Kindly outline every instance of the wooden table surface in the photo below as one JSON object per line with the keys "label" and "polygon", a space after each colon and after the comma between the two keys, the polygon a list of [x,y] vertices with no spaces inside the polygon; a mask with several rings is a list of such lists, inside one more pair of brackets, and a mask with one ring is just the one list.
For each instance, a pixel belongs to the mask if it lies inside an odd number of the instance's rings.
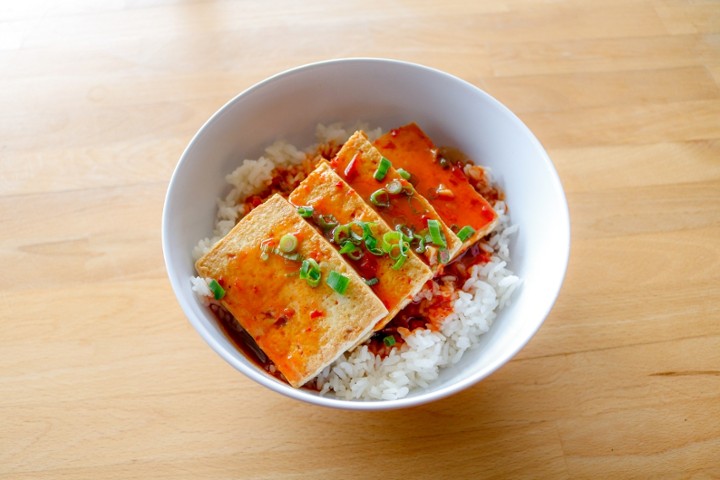
{"label": "wooden table surface", "polygon": [[[305,1],[141,0],[91,1],[11,0],[0,3],[0,420],[0,479],[231,478],[677,478],[720,478],[720,1],[541,0]],[[314,407],[274,394],[242,376],[207,347],[182,314],[165,275],[160,239],[161,210],[167,185],[181,152],[200,125],[229,98],[267,76],[303,63],[347,56],[381,56],[417,62],[448,71],[479,86],[510,107],[534,131],[555,162],[568,196],[572,225],[572,251],[566,280],[556,306],[539,332],[515,359],[475,387],[436,403],[400,411],[361,413]]]}

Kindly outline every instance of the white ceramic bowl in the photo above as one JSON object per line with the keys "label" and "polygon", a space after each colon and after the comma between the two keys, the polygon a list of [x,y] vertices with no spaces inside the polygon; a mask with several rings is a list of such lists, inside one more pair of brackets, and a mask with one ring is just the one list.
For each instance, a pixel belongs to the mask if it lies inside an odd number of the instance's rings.
{"label": "white ceramic bowl", "polygon": [[[553,306],[564,278],[569,254],[569,216],[563,189],[553,165],[540,143],[520,120],[502,104],[473,85],[441,71],[414,64],[382,59],[343,59],[307,65],[275,75],[241,93],[225,105],[202,126],[183,153],[170,182],[163,213],[162,240],[167,271],[177,299],[194,328],[218,354],[243,374],[276,392],[314,404],[350,409],[377,410],[412,406],[442,398],[470,386],[492,373],[515,355],[537,331]],[[524,280],[511,305],[502,311],[480,345],[467,352],[459,363],[442,371],[439,379],[428,388],[413,392],[405,399],[384,401],[348,401],[293,388],[267,375],[230,343],[216,324],[213,314],[201,304],[191,290],[190,277],[194,275],[192,250],[200,238],[211,236],[217,199],[228,191],[223,176],[235,169],[243,158],[259,158],[265,147],[280,137],[302,148],[314,143],[315,124],[339,121],[352,124],[360,120],[385,129],[416,121],[438,145],[455,146],[479,163],[489,167],[505,193],[513,223],[520,227],[511,244],[512,269]]]}

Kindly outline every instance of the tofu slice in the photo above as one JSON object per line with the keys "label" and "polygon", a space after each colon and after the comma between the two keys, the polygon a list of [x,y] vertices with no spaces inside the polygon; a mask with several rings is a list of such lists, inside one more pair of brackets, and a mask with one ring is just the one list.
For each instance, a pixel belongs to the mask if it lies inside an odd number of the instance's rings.
{"label": "tofu slice", "polygon": [[445,223],[457,231],[466,225],[472,227],[476,232],[463,243],[463,249],[471,245],[492,231],[498,220],[497,214],[492,207],[470,184],[461,167],[451,162],[446,162],[443,166],[437,149],[430,139],[415,122],[390,131],[376,140],[373,145],[386,157],[390,160],[395,168],[402,168],[411,173],[417,190],[429,201]]}
{"label": "tofu slice", "polygon": [[[407,226],[417,233],[426,229],[428,219],[437,220],[446,242],[448,260],[453,258],[460,250],[462,243],[446,224],[428,201],[406,180],[393,167],[389,168],[385,177],[381,181],[375,180],[374,175],[383,156],[370,142],[364,132],[358,130],[347,141],[331,162],[332,168],[381,216],[392,229],[399,225]],[[394,181],[400,182],[404,187],[409,189],[410,195],[403,193],[389,196],[389,206],[373,206],[371,199],[372,194]],[[441,267],[440,256],[440,247],[430,246],[421,257],[434,273]]]}
{"label": "tofu slice", "polygon": [[[326,161],[322,161],[317,167],[289,196],[289,201],[296,206],[311,206],[314,210],[314,216],[332,214],[341,226],[356,221],[372,223],[371,230],[376,238],[381,239],[384,234],[392,230],[383,220],[340,176],[335,173]],[[374,278],[378,280],[371,288],[388,310],[388,314],[375,325],[374,330],[380,330],[417,294],[426,282],[432,278],[433,273],[428,266],[411,251],[402,266],[398,270],[392,269],[395,261],[388,256],[374,256],[361,244],[362,257],[357,260],[344,256],[360,276],[368,280]],[[341,245],[333,244],[334,248],[339,249]],[[316,226],[312,219],[308,219],[310,223]]]}
{"label": "tofu slice", "polygon": [[[235,227],[204,256],[196,262],[196,271],[203,277],[216,279],[225,290],[225,295],[220,301],[251,336],[293,387],[300,387],[315,376],[325,367],[371,332],[375,324],[389,313],[382,303],[335,249],[312,227],[298,215],[295,208],[279,195],[274,195],[243,218]],[[298,275],[302,262],[287,259],[271,250],[278,245],[281,237],[289,232],[298,238],[297,253],[304,258],[314,258],[318,263],[323,276],[320,283],[314,288]],[[349,278],[349,284],[343,296],[325,283],[331,271],[335,271]],[[262,259],[263,245],[267,254],[266,260]]]}

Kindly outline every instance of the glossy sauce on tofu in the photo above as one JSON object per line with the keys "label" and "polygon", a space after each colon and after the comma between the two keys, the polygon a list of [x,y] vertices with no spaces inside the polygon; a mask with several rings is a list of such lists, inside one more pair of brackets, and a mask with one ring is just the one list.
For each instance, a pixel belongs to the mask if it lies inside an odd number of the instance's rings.
{"label": "glossy sauce on tofu", "polygon": [[[378,206],[374,208],[393,230],[398,226],[408,227],[414,232],[418,232],[428,229],[428,220],[438,220],[443,235],[447,243],[447,249],[451,258],[460,248],[462,243],[423,196],[418,193],[411,183],[400,175],[394,168],[390,167],[382,180],[377,180],[374,176],[380,162],[381,155],[367,140],[366,136],[356,133],[348,141],[330,163],[335,172],[343,178],[368,204],[373,205],[372,195],[380,189],[386,188],[391,182],[397,182],[404,188],[402,193],[387,196],[388,204],[383,206]],[[426,263],[433,265],[432,259],[425,255]],[[429,248],[428,254],[434,250]]]}
{"label": "glossy sauce on tofu", "polygon": [[[379,238],[391,230],[373,209],[368,206],[359,195],[339,176],[334,172],[327,162],[321,162],[318,166],[290,195],[289,201],[297,207],[311,207],[314,213],[307,220],[332,242],[335,227],[322,229],[318,224],[318,219],[331,216],[339,225],[349,225],[357,221],[366,222],[374,235]],[[369,286],[389,311],[388,316],[379,322],[376,328],[384,326],[422,287],[426,281],[432,277],[432,272],[414,253],[410,252],[408,258],[399,269],[392,268],[395,261],[386,255],[377,256],[368,251],[365,245],[361,243],[357,248],[359,258],[343,257],[365,281],[375,281]],[[340,245],[332,244],[339,249]]]}
{"label": "glossy sauce on tofu", "polygon": [[412,175],[411,179],[419,193],[429,201],[444,221],[456,232],[465,225],[470,225],[477,233],[469,242],[473,242],[487,233],[494,225],[497,215],[490,204],[472,187],[463,171],[464,163],[458,160],[459,152],[452,150],[437,149],[432,141],[416,124],[412,123],[390,131],[376,140],[373,145],[385,156],[390,159],[394,167],[406,169]]}

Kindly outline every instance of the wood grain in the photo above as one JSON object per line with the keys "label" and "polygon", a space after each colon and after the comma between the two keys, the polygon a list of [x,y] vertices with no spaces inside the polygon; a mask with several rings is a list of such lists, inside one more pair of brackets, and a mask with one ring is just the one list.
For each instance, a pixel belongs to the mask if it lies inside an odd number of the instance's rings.
{"label": "wood grain", "polygon": [[[547,0],[347,2],[311,1],[152,0],[92,1],[11,0],[0,5],[0,267],[0,479],[155,478],[419,478],[720,478],[720,20],[720,4],[714,0]],[[343,412],[296,403],[267,391],[240,375],[210,350],[183,317],[165,275],[160,242],[160,219],[166,186],[182,150],[199,126],[230,97],[269,75],[303,63],[347,56],[381,56],[418,62],[456,74],[486,90],[514,110],[548,149],[567,192],[572,222],[572,252],[566,281],[557,303],[540,332],[515,359],[480,384],[445,400],[408,410],[377,413]]]}

